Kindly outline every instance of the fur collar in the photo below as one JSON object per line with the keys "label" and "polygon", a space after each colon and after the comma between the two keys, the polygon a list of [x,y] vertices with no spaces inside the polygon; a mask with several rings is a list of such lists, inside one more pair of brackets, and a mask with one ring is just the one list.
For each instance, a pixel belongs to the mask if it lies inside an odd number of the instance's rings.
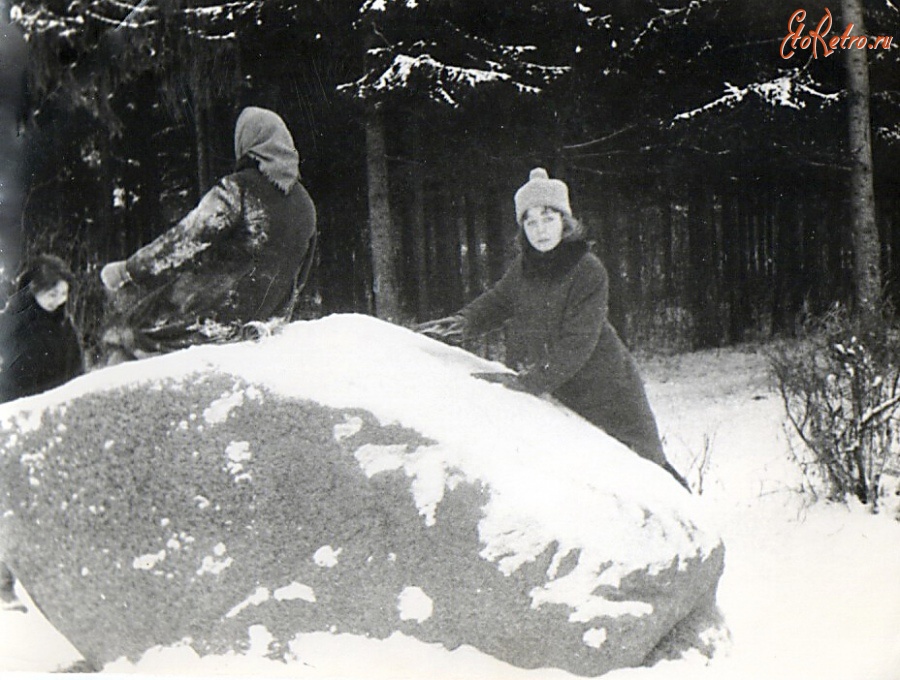
{"label": "fur collar", "polygon": [[551,251],[544,253],[536,250],[525,240],[523,247],[523,256],[522,261],[523,275],[527,278],[553,278],[566,273],[574,267],[589,250],[588,244],[584,240],[564,241]]}

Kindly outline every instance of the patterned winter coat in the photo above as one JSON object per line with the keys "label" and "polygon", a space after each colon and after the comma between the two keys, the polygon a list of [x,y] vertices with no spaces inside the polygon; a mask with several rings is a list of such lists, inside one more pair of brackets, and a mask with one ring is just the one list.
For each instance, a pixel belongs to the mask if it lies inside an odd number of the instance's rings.
{"label": "patterned winter coat", "polygon": [[314,242],[316,219],[315,206],[304,187],[296,180],[285,193],[269,180],[254,166],[225,177],[205,195],[195,209],[171,229],[127,259],[125,268],[138,289],[129,294],[126,324],[134,334],[134,346],[145,351],[165,351],[199,343],[227,339],[242,325],[252,321],[264,321],[288,313],[298,275]]}
{"label": "patterned winter coat", "polygon": [[635,362],[608,320],[608,277],[604,266],[583,241],[563,242],[549,253],[541,254],[526,244],[524,253],[515,260],[498,283],[463,309],[468,334],[476,335],[506,323],[506,363],[519,371],[519,381],[532,393],[550,393],[576,412],[641,455],[669,469],[661,444],[656,423]]}
{"label": "patterned winter coat", "polygon": [[0,353],[2,360],[0,367],[0,403],[42,392],[59,386],[84,372],[83,354],[76,332],[63,307],[49,313],[38,305],[30,290],[24,289],[14,295],[0,317]]}

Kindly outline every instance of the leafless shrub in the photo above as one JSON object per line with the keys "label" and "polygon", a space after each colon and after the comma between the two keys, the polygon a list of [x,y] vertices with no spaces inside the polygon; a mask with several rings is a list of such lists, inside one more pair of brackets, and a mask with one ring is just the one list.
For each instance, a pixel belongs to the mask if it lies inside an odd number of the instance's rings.
{"label": "leafless shrub", "polygon": [[[852,494],[878,511],[878,482],[885,468],[897,468],[900,434],[898,427],[898,410],[900,406],[900,336],[889,327],[864,331],[842,310],[836,308],[824,318],[806,324],[798,339],[777,344],[768,354],[776,388],[784,405],[788,424],[807,447],[824,481],[829,499],[841,500]],[[804,467],[804,474],[811,475],[809,467]]]}

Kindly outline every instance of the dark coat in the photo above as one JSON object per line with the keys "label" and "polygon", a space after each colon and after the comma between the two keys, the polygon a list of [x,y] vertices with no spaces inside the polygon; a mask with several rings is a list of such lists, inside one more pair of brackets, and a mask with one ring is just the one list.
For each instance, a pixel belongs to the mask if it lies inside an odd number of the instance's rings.
{"label": "dark coat", "polygon": [[497,284],[460,311],[467,321],[467,332],[475,335],[507,323],[506,363],[520,371],[520,381],[530,392],[552,394],[574,411],[628,446],[640,455],[667,467],[655,420],[635,362],[608,320],[608,275],[601,261],[589,251],[584,241],[564,242],[550,253],[540,254],[526,245],[526,252],[515,260]]}
{"label": "dark coat", "polygon": [[157,239],[133,254],[126,262],[126,269],[134,284],[128,294],[126,325],[133,333],[136,347],[145,351],[165,351],[203,342],[230,339],[243,324],[285,316],[291,311],[298,276],[315,241],[316,209],[308,193],[298,181],[284,194],[255,167],[243,169],[220,180],[185,218]]}
{"label": "dark coat", "polygon": [[0,368],[0,403],[42,392],[61,385],[84,372],[83,354],[78,337],[64,306],[53,312],[48,312],[38,305],[29,289],[18,291],[10,300],[6,308],[0,316],[0,354],[2,361]]}

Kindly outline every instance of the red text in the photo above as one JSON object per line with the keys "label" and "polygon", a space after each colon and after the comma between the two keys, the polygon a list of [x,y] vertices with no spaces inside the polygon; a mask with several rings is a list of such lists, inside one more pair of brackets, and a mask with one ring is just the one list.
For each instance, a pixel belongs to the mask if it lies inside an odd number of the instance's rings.
{"label": "red text", "polygon": [[807,15],[805,10],[797,9],[788,20],[788,32],[781,42],[780,54],[783,59],[791,59],[798,50],[811,50],[812,56],[817,59],[820,52],[823,57],[828,57],[838,49],[890,49],[892,42],[892,36],[876,36],[872,37],[851,35],[854,25],[849,23],[842,33],[829,36],[833,22],[831,11],[826,8],[825,13],[813,29],[807,31],[805,22]]}

